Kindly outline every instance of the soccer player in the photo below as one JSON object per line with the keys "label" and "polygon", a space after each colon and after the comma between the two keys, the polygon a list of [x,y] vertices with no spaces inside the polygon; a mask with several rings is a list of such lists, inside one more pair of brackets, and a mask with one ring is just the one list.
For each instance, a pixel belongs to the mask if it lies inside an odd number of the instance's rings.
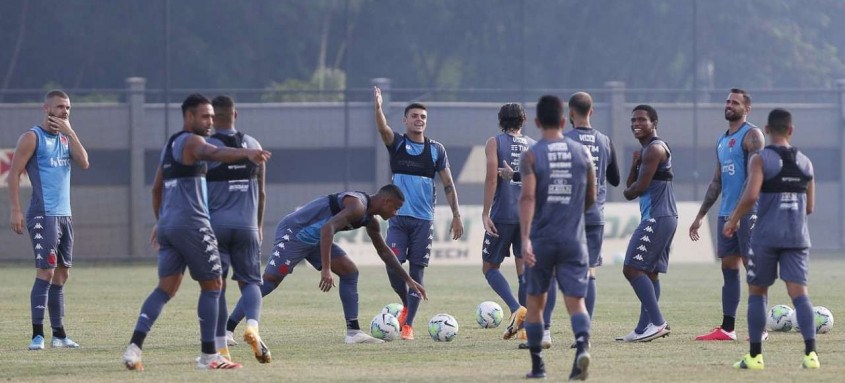
{"label": "soccer player", "polygon": [[[345,342],[349,344],[360,343],[381,343],[384,341],[372,337],[361,331],[358,319],[358,281],[359,273],[357,267],[343,249],[333,243],[334,233],[365,227],[368,235],[379,256],[391,271],[400,276],[410,289],[426,300],[425,289],[407,274],[389,247],[385,244],[376,215],[386,220],[394,216],[406,200],[399,188],[394,185],[385,185],[373,196],[360,192],[343,192],[319,197],[284,217],[277,226],[273,251],[265,268],[261,293],[265,296],[276,289],[288,274],[292,273],[295,266],[304,259],[321,272],[319,288],[326,293],[335,285],[331,272],[339,275],[339,292],[347,327]],[[228,327],[232,332],[243,317],[243,296],[230,316]]]}
{"label": "soccer player", "polygon": [[[463,234],[463,224],[461,220],[457,192],[452,177],[446,152],[443,145],[426,137],[427,115],[426,107],[419,103],[412,103],[405,108],[403,122],[407,133],[400,134],[389,127],[382,109],[382,98],[380,89],[374,86],[374,105],[377,130],[389,153],[393,182],[405,194],[406,202],[399,211],[397,216],[390,220],[386,240],[400,263],[409,262],[409,273],[414,280],[423,285],[424,269],[428,266],[432,241],[435,198],[434,176],[439,173],[453,216],[450,228],[453,240],[459,239]],[[403,309],[397,319],[401,327],[401,338],[405,340],[414,340],[413,323],[421,298],[416,291],[408,290],[406,282],[396,269],[388,266],[387,273],[392,287],[403,303]]]}
{"label": "soccer player", "polygon": [[577,92],[571,96],[568,103],[570,120],[574,129],[564,134],[583,144],[589,149],[592,156],[596,177],[597,195],[595,204],[585,213],[585,226],[589,255],[590,274],[585,304],[590,317],[592,318],[596,299],[596,268],[602,264],[601,251],[604,233],[604,207],[607,191],[607,183],[615,187],[620,184],[620,175],[616,159],[615,149],[609,137],[591,126],[590,120],[593,110],[593,99],[587,92]]}
{"label": "soccer player", "polygon": [[659,308],[660,285],[657,273],[667,273],[670,247],[677,227],[678,216],[672,183],[673,176],[670,150],[667,143],[657,136],[658,115],[655,109],[648,105],[638,105],[632,110],[631,127],[634,137],[642,144],[642,149],[633,153],[632,165],[626,183],[627,187],[623,194],[628,201],[639,197],[641,221],[633,234],[628,246],[623,268],[623,272],[641,303],[639,322],[632,332],[615,340],[630,342],[645,342],[669,335],[670,329]]}
{"label": "soccer player", "polygon": [[270,153],[261,149],[218,147],[207,143],[205,139],[210,135],[214,113],[210,100],[199,94],[192,94],[182,102],[183,130],[171,136],[163,150],[153,184],[152,203],[157,222],[151,240],[158,248],[158,284],[142,305],[133,335],[123,357],[124,365],[131,370],[143,370],[142,355],[143,342],[164,306],[177,292],[187,266],[193,279],[198,281],[201,290],[197,308],[200,326],[201,354],[197,361],[197,369],[230,369],[241,368],[240,364],[232,362],[219,354],[215,346],[215,334],[218,315],[220,292],[222,288],[222,268],[215,235],[211,225],[208,211],[206,185],[207,161],[230,163],[247,160],[260,164],[270,158]]}
{"label": "soccer player", "polygon": [[721,194],[717,234],[717,255],[721,260],[721,267],[724,281],[722,289],[722,303],[723,319],[722,324],[706,334],[698,336],[696,340],[708,341],[713,340],[736,340],[735,325],[736,312],[740,299],[741,282],[739,274],[740,265],[745,264],[749,253],[749,243],[756,216],[756,208],[752,207],[742,219],[739,232],[734,237],[724,237],[723,232],[724,223],[735,208],[746,182],[747,159],[764,147],[764,137],[759,128],[747,122],[747,117],[751,109],[751,98],[745,90],[733,88],[726,99],[724,115],[728,123],[728,129],[717,141],[717,164],[700,209],[689,229],[690,238],[694,241],[700,240],[698,231],[706,214]]}
{"label": "soccer player", "polygon": [[[28,350],[43,350],[45,342],[43,324],[46,308],[49,312],[52,331],[51,348],[77,348],[81,346],[68,337],[63,324],[64,310],[64,295],[63,288],[69,277],[69,270],[72,266],[73,234],[70,200],[71,162],[83,169],[89,169],[88,155],[69,120],[71,105],[68,94],[60,90],[52,90],[46,94],[43,106],[44,118],[40,125],[36,125],[21,135],[17,143],[8,178],[11,228],[16,234],[23,234],[24,226],[30,235],[35,257],[36,274],[30,297],[33,335]],[[20,177],[25,170],[32,186],[32,194],[25,221],[20,205]]]}
{"label": "soccer player", "polygon": [[762,353],[763,332],[766,322],[767,291],[776,279],[780,266],[780,278],[785,281],[787,292],[795,306],[796,316],[805,344],[802,368],[820,368],[815,346],[815,328],[813,307],[808,295],[807,281],[810,241],[806,217],[814,210],[815,191],[813,165],[809,159],[789,142],[794,130],[791,114],[786,110],[778,108],[769,113],[765,129],[772,143],[749,158],[747,184],[735,209],[726,220],[722,234],[729,238],[742,229],[742,219],[758,203],[758,218],[751,241],[752,251],[749,255],[747,265],[747,279],[749,290],[747,319],[749,330],[750,352],[733,365],[736,369],[764,369]]}
{"label": "soccer player", "polygon": [[535,123],[542,131],[542,138],[521,156],[522,191],[519,204],[520,230],[523,258],[526,266],[527,284],[527,311],[525,324],[532,367],[526,378],[542,378],[546,376],[541,343],[543,328],[541,313],[551,280],[555,278],[563,293],[565,305],[570,317],[578,347],[569,380],[583,380],[587,378],[590,359],[589,349],[590,321],[584,301],[587,290],[588,268],[588,253],[586,243],[584,211],[594,203],[596,195],[595,173],[592,158],[587,148],[571,138],[563,136],[563,103],[558,97],[546,95],[538,101]]}
{"label": "soccer player", "polygon": [[[231,164],[211,163],[206,177],[208,188],[208,201],[211,224],[217,239],[222,268],[223,284],[220,297],[215,346],[222,355],[230,360],[227,339],[234,343],[233,333],[225,331],[228,314],[225,297],[226,281],[230,266],[233,270],[233,279],[238,282],[248,323],[244,335],[244,340],[251,346],[258,361],[265,364],[271,362],[271,353],[260,337],[258,329],[261,306],[261,290],[260,251],[265,201],[264,177],[265,164],[256,164],[246,159]],[[209,143],[218,147],[262,149],[257,139],[236,130],[235,123],[238,115],[233,98],[226,96],[218,96],[212,100],[215,134],[208,139]]]}

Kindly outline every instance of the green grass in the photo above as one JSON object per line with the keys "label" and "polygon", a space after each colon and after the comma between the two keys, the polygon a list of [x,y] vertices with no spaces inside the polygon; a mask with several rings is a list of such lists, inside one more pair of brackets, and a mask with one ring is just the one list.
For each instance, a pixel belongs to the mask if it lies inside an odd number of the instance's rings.
{"label": "green grass", "polygon": [[[66,326],[71,337],[83,346],[79,350],[26,351],[30,335],[29,293],[35,271],[28,267],[8,266],[0,269],[0,356],[0,379],[11,381],[177,381],[394,382],[398,381],[437,382],[519,381],[531,366],[527,353],[516,349],[517,341],[501,341],[502,328],[481,330],[474,321],[474,309],[482,300],[499,300],[487,285],[478,267],[430,267],[425,274],[430,301],[422,303],[417,321],[417,340],[373,345],[344,345],[344,322],[336,290],[326,294],[318,291],[318,273],[303,266],[264,302],[262,336],[274,354],[273,364],[259,366],[247,345],[233,347],[233,357],[246,365],[241,371],[197,371],[193,365],[199,349],[196,309],[198,287],[188,278],[177,296],[168,304],[146,341],[144,352],[145,373],[125,372],[120,358],[132,332],[141,303],[157,282],[154,266],[85,266],[79,261],[66,288]],[[674,331],[670,337],[643,344],[618,344],[612,338],[630,332],[636,320],[639,306],[618,265],[599,268],[599,294],[592,336],[591,382],[806,381],[841,381],[845,371],[845,325],[840,324],[831,333],[818,336],[817,346],[823,369],[816,371],[799,370],[803,346],[799,333],[773,333],[764,346],[766,371],[735,371],[729,366],[747,352],[744,297],[739,309],[738,342],[702,343],[692,339],[721,321],[720,295],[721,274],[716,263],[708,266],[675,266],[663,277],[661,306]],[[841,298],[844,262],[830,259],[811,262],[810,288],[813,304],[826,306],[840,318],[845,318],[845,300]],[[397,301],[382,268],[361,268],[360,301],[362,326],[368,326],[370,319],[387,303]],[[563,380],[567,377],[573,355],[568,318],[559,297],[553,328],[553,348],[545,353],[550,379]],[[426,321],[439,311],[454,315],[462,326],[457,339],[450,343],[435,343],[426,335]],[[780,281],[772,289],[768,304],[791,304]],[[229,308],[239,294],[229,291]],[[513,281],[512,265],[503,268]]]}

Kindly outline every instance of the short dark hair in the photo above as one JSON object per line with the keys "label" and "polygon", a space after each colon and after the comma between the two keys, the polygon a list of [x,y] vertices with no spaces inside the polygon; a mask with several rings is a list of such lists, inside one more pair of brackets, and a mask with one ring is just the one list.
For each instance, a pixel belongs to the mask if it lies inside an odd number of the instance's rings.
{"label": "short dark hair", "polygon": [[412,109],[418,109],[427,110],[426,106],[421,103],[416,102],[409,104],[404,110],[404,115],[407,116],[409,111]]}
{"label": "short dark hair", "polygon": [[584,92],[577,92],[570,97],[568,104],[570,110],[574,111],[576,115],[581,116],[587,116],[592,108],[592,97],[588,93]]}
{"label": "short dark hair", "polygon": [[509,103],[503,105],[500,109],[498,113],[499,125],[502,131],[506,132],[519,129],[523,126],[526,119],[526,115],[524,109],[520,103]]}
{"label": "short dark hair", "polygon": [[544,129],[545,128],[555,128],[559,127],[563,117],[563,105],[562,101],[559,97],[552,95],[544,95],[538,100],[536,108],[537,118]]}
{"label": "short dark hair", "polygon": [[54,90],[51,90],[46,93],[44,98],[45,102],[54,97],[57,97],[65,99],[69,99],[69,97],[67,93],[61,90],[57,89],[52,89]]}
{"label": "short dark hair", "polygon": [[387,184],[379,189],[378,194],[386,195],[394,198],[400,201],[404,202],[405,200],[404,194],[399,187],[393,184]]}
{"label": "short dark hair", "polygon": [[738,88],[731,88],[730,93],[733,93],[742,95],[743,99],[743,103],[746,107],[750,107],[752,102],[751,101],[751,97],[746,90]]}
{"label": "short dark hair", "polygon": [[770,132],[775,134],[784,136],[788,134],[789,127],[792,126],[792,116],[790,112],[782,108],[778,108],[771,110],[768,116],[767,124]]}
{"label": "short dark hair", "polygon": [[633,107],[632,113],[636,111],[641,110],[646,111],[648,116],[651,121],[651,122],[656,123],[658,120],[658,116],[656,111],[652,106],[645,104],[640,104],[642,105],[637,105],[634,109]]}
{"label": "short dark hair", "polygon": [[235,104],[234,100],[232,97],[225,95],[220,95],[216,97],[210,102],[212,106],[215,110],[220,109],[230,109],[234,108]]}
{"label": "short dark hair", "polygon": [[195,93],[188,96],[183,102],[181,107],[183,117],[187,111],[195,109],[198,106],[204,104],[212,104],[203,94]]}

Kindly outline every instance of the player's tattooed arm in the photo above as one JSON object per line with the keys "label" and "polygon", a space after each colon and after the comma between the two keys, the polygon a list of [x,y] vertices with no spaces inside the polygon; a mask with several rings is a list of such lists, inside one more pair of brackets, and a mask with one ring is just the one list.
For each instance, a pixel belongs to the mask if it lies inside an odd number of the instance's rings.
{"label": "player's tattooed arm", "polygon": [[445,194],[450,206],[453,216],[450,230],[452,234],[452,239],[456,240],[462,236],[464,230],[461,218],[457,192],[455,188],[450,169],[447,167],[439,172],[444,188]]}
{"label": "player's tattooed arm", "polygon": [[765,144],[765,139],[763,134],[759,128],[753,128],[747,132],[743,141],[743,146],[748,157],[758,152],[764,148]]}
{"label": "player's tattooed arm", "polygon": [[720,164],[717,161],[716,169],[704,197],[702,204],[698,213],[698,217],[704,217],[709,210],[715,203],[718,199],[721,193],[722,185]]}

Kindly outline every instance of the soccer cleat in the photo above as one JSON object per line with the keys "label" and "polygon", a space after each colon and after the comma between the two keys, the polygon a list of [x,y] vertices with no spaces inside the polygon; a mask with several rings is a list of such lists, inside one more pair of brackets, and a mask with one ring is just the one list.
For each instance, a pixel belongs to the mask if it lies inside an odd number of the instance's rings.
{"label": "soccer cleat", "polygon": [[571,373],[569,377],[569,381],[576,380],[586,380],[588,376],[588,368],[590,363],[591,357],[589,353],[589,347],[585,347],[582,351],[576,354]]}
{"label": "soccer cleat", "polygon": [[231,355],[229,351],[228,347],[226,347],[217,350],[220,355],[225,358],[231,361],[232,360]]}
{"label": "soccer cleat", "polygon": [[407,320],[408,312],[407,306],[403,306],[402,310],[400,312],[398,317],[397,318],[400,328],[404,327],[405,324]]}
{"label": "soccer cleat", "polygon": [[37,335],[33,338],[32,338],[31,342],[28,347],[29,350],[44,350],[45,346],[44,344],[45,342],[44,337],[41,335]]}
{"label": "soccer cleat", "polygon": [[615,338],[615,341],[628,342],[634,342],[641,334],[637,333],[636,330],[632,330],[629,334]]}
{"label": "soccer cleat", "polygon": [[138,346],[133,343],[130,343],[123,355],[123,360],[125,367],[129,370],[143,371],[144,367],[141,359],[142,351]]}
{"label": "soccer cleat", "polygon": [[[765,341],[768,339],[769,335],[768,331],[766,330],[764,330],[762,334],[761,341]],[[746,341],[750,341],[750,336],[748,337],[746,337]]]}
{"label": "soccer cleat", "polygon": [[238,343],[234,338],[234,333],[231,331],[226,330],[226,338],[227,346],[231,347],[234,346],[238,345]]}
{"label": "soccer cleat", "polygon": [[401,333],[400,335],[401,339],[406,340],[414,340],[414,331],[412,326],[407,324],[401,326]]}
{"label": "soccer cleat", "polygon": [[511,338],[516,335],[519,330],[522,326],[527,312],[527,308],[521,305],[517,310],[512,313],[509,320],[509,323],[503,335],[503,339],[507,340]]}
{"label": "soccer cleat", "polygon": [[734,364],[733,367],[738,369],[760,370],[764,369],[764,364],[762,354],[759,354],[755,357],[751,357],[751,354],[746,354],[742,359]]}
{"label": "soccer cleat", "polygon": [[668,336],[670,334],[670,330],[668,328],[668,323],[665,322],[661,325],[657,326],[651,323],[647,326],[642,334],[638,335],[634,342],[649,342],[656,339]]}
{"label": "soccer cleat", "polygon": [[804,356],[802,364],[802,368],[807,369],[816,369],[820,368],[820,364],[818,358],[817,353],[814,351]]}
{"label": "soccer cleat", "polygon": [[51,341],[51,348],[80,348],[80,345],[67,337],[63,338],[58,338],[54,337]]}
{"label": "soccer cleat", "polygon": [[527,342],[527,334],[524,328],[521,328],[517,333],[517,339],[522,340],[526,340]]}
{"label": "soccer cleat", "polygon": [[532,371],[528,373],[527,373],[525,377],[527,379],[545,379],[547,375],[545,371],[538,371],[536,372]]}
{"label": "soccer cleat", "polygon": [[[544,349],[549,349],[551,346],[551,341],[550,330],[544,330],[544,333],[541,342],[541,348]],[[523,342],[518,345],[518,349],[528,349],[529,347],[527,342]]]}
{"label": "soccer cleat", "polygon": [[272,358],[269,350],[265,343],[263,342],[258,333],[258,328],[247,326],[243,336],[244,341],[252,347],[256,359],[261,363],[270,363]]}
{"label": "soccer cleat", "polygon": [[373,344],[384,343],[384,341],[380,339],[375,338],[359,330],[352,335],[347,335],[345,339],[345,343],[350,344]]}
{"label": "soccer cleat", "polygon": [[219,354],[207,355],[209,354],[202,354],[197,362],[197,369],[239,369],[243,366],[239,363],[232,362]]}
{"label": "soccer cleat", "polygon": [[706,334],[702,335],[696,337],[695,340],[704,341],[736,341],[736,334],[734,330],[729,332],[724,330],[720,327],[716,327],[710,332]]}

